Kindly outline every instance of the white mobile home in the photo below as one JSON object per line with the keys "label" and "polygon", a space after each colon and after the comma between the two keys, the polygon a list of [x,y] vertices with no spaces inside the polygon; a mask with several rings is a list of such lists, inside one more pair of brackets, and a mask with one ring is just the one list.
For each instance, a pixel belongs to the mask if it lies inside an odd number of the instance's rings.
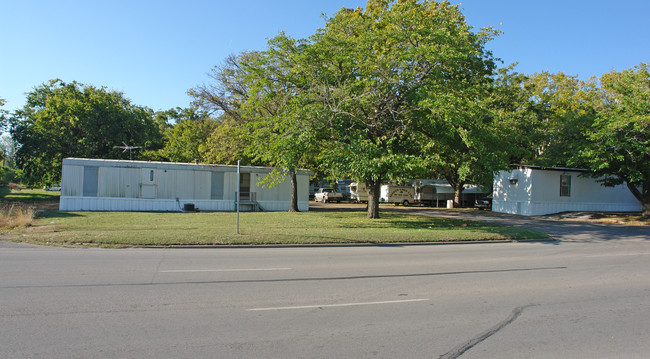
{"label": "white mobile home", "polygon": [[587,177],[588,171],[583,169],[567,168],[545,168],[537,166],[513,166],[511,171],[501,171],[494,179],[492,211],[530,216],[572,211],[636,212],[642,210],[640,202],[636,199],[625,185],[611,186],[603,186],[593,178]]}
{"label": "white mobile home", "polygon": [[[69,211],[89,210],[94,211],[181,211],[186,210],[217,211],[236,211],[237,173],[237,166],[136,161],[67,158],[63,160],[62,177],[62,191],[60,201],[60,210]],[[289,179],[270,188],[259,185],[257,183],[273,169],[266,167],[240,166],[240,210],[284,211],[289,209],[291,187]],[[309,171],[297,171],[298,191],[298,206],[301,211],[309,211]]]}

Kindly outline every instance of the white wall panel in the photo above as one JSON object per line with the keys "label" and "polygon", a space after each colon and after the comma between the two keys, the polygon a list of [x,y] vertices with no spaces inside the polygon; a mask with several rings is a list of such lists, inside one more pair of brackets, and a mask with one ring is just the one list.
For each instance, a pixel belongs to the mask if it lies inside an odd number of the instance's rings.
{"label": "white wall panel", "polygon": [[[63,190],[60,203],[60,210],[139,211],[180,211],[185,203],[192,203],[201,210],[212,211],[235,211],[234,199],[237,188],[237,178],[236,167],[226,166],[134,161],[83,159],[68,158],[63,161]],[[269,172],[270,168],[243,166],[241,171],[251,174],[251,190],[257,193],[257,199],[265,210],[288,210],[290,197],[290,184],[288,180],[271,188],[256,186],[257,182]],[[83,197],[84,168],[97,168],[97,197]],[[299,174],[299,209],[308,211],[308,174]],[[212,184],[212,175],[215,172],[223,173],[223,200],[211,200]],[[149,176],[154,171],[154,177]],[[143,191],[145,185],[148,191]]]}
{"label": "white wall panel", "polygon": [[64,166],[62,170],[62,182],[66,185],[62,187],[62,196],[81,196],[83,191],[83,166],[70,165],[68,166]]}
{"label": "white wall panel", "polygon": [[[498,212],[525,215],[540,215],[570,211],[632,212],[641,210],[641,205],[625,185],[610,187],[603,186],[593,178],[585,177],[583,172],[567,170],[549,170],[525,168],[518,168],[510,172],[502,171],[494,178],[493,211]],[[571,175],[571,185],[570,196],[560,196],[560,175]],[[510,179],[517,179],[517,184],[512,184]]]}

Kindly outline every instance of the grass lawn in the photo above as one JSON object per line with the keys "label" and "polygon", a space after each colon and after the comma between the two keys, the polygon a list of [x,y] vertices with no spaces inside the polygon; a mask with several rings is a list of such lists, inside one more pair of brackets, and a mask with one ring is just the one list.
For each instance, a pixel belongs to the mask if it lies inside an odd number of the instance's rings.
{"label": "grass lawn", "polygon": [[61,192],[57,191],[47,191],[40,189],[25,189],[18,186],[15,187],[3,186],[0,189],[0,201],[6,204],[17,203],[17,202],[24,203],[35,203],[51,201],[58,201]]}
{"label": "grass lawn", "polygon": [[331,212],[319,211],[296,213],[279,212],[259,213],[240,213],[240,234],[236,235],[236,213],[163,213],[141,212],[61,212],[48,209],[29,227],[1,231],[9,238],[14,237],[27,242],[56,245],[83,245],[116,247],[148,245],[240,245],[273,244],[380,243],[475,241],[514,239],[533,239],[548,238],[545,234],[523,229],[476,222],[418,216],[399,213],[383,212],[379,220],[368,220],[364,212]]}
{"label": "grass lawn", "polygon": [[[369,220],[363,211],[314,211],[297,213],[273,212],[240,213],[240,235],[236,234],[236,213],[106,212],[63,212],[56,210],[60,192],[5,187],[0,189],[0,200],[5,201],[0,217],[10,217],[17,207],[37,208],[38,218],[25,220],[27,225],[0,225],[0,239],[64,246],[91,246],[114,247],[143,246],[200,245],[312,244],[393,243],[474,241],[548,238],[546,234],[523,229],[478,222],[428,217],[382,211],[380,220]],[[6,218],[5,224],[12,222],[12,218]]]}

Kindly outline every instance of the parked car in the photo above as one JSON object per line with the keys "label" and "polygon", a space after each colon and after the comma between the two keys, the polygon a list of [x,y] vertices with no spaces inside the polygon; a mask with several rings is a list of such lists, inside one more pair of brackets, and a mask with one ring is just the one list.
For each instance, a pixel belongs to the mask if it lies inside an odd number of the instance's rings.
{"label": "parked car", "polygon": [[326,203],[335,201],[339,204],[343,198],[342,194],[337,192],[332,188],[319,188],[315,194],[313,199],[317,202],[321,202]]}
{"label": "parked car", "polygon": [[486,209],[491,210],[492,206],[492,196],[488,196],[483,198],[475,200],[474,207],[480,210],[482,210]]}
{"label": "parked car", "polygon": [[61,191],[61,184],[59,183],[60,184],[56,184],[49,186],[45,186],[43,189],[47,191]]}

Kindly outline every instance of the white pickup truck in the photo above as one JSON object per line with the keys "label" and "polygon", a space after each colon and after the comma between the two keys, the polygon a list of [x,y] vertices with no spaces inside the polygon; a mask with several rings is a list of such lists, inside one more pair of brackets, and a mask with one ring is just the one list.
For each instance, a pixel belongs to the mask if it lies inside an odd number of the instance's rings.
{"label": "white pickup truck", "polygon": [[335,201],[339,204],[343,198],[342,194],[337,192],[332,188],[319,188],[317,192],[315,193],[314,198],[316,202],[322,201],[320,202],[326,203]]}

